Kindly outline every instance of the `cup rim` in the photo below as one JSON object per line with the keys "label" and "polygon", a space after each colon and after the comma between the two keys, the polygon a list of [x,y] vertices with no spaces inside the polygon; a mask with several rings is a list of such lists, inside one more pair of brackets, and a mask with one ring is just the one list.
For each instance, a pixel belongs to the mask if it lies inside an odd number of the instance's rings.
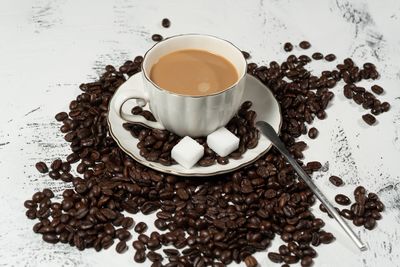
{"label": "cup rim", "polygon": [[[159,90],[170,94],[183,97],[194,98],[200,98],[219,95],[231,90],[237,86],[240,82],[247,74],[247,61],[242,52],[238,47],[231,42],[227,40],[213,35],[197,33],[185,33],[171,36],[166,38],[161,41],[154,44],[151,48],[147,50],[143,57],[142,66],[142,71],[144,78]],[[196,96],[186,95],[173,92],[167,90],[159,86],[154,82],[150,78],[143,66],[146,60],[146,56],[155,48],[161,43],[174,38],[183,36],[199,36],[210,37],[225,42],[235,48],[239,52],[243,59],[244,63],[244,68],[243,73],[237,80],[234,84],[227,88],[219,92],[211,94]]]}

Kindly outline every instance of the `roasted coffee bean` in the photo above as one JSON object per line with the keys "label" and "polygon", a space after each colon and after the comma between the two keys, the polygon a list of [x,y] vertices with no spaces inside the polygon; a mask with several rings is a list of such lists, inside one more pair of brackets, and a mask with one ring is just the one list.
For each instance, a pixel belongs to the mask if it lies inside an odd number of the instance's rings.
{"label": "roasted coffee bean", "polygon": [[307,41],[303,41],[299,43],[300,48],[305,49],[307,49],[311,47],[311,44]]}
{"label": "roasted coffee bean", "polygon": [[387,102],[383,102],[380,107],[382,111],[382,112],[386,112],[389,111],[390,107],[390,104]]}
{"label": "roasted coffee bean", "polygon": [[330,233],[324,232],[319,235],[320,242],[324,244],[328,244],[334,241],[334,236]]}
{"label": "roasted coffee bean", "polygon": [[340,215],[349,220],[353,220],[354,216],[353,212],[351,210],[347,209],[343,209],[340,213]]}
{"label": "roasted coffee bean", "polygon": [[161,219],[156,219],[154,223],[155,227],[158,229],[163,231],[167,229],[167,224],[165,220]]}
{"label": "roasted coffee bean", "polygon": [[53,191],[47,188],[46,188],[44,189],[43,189],[42,193],[43,193],[45,197],[49,198],[53,198],[54,197],[54,193],[52,192]]}
{"label": "roasted coffee bean", "polygon": [[48,243],[55,244],[59,242],[59,239],[57,235],[52,233],[44,233],[42,237],[44,241]]}
{"label": "roasted coffee bean", "polygon": [[376,119],[373,115],[369,114],[364,114],[366,115],[362,115],[362,119],[369,125],[374,125],[376,121]]}
{"label": "roasted coffee bean", "polygon": [[27,218],[28,218],[32,220],[37,218],[36,213],[37,213],[36,210],[37,209],[31,208],[27,210],[25,214],[26,214]]}
{"label": "roasted coffee bean", "polygon": [[47,163],[41,162],[37,162],[35,165],[36,169],[41,173],[46,173],[48,172],[48,168],[46,164]]}
{"label": "roasted coffee bean", "polygon": [[28,209],[36,209],[37,205],[34,201],[30,200],[26,200],[24,203],[24,207]]}
{"label": "roasted coffee bean", "polygon": [[159,34],[153,34],[152,36],[152,40],[156,42],[159,42],[163,40],[163,37]]}
{"label": "roasted coffee bean", "polygon": [[145,248],[145,244],[141,241],[137,240],[132,243],[133,247],[137,250],[144,250]]}
{"label": "roasted coffee bean", "polygon": [[60,122],[68,118],[68,114],[65,112],[59,112],[61,113],[57,113],[55,116],[55,119]]}
{"label": "roasted coffee bean", "polygon": [[147,224],[143,222],[139,222],[135,227],[134,229],[135,231],[136,232],[140,234],[145,232],[147,229]]}
{"label": "roasted coffee bean", "polygon": [[119,254],[123,253],[128,250],[128,249],[127,245],[125,241],[121,241],[116,245],[116,249],[117,253],[121,253]]}
{"label": "roasted coffee bean", "polygon": [[319,171],[317,170],[321,169],[322,165],[320,162],[316,161],[310,161],[312,162],[308,162],[306,166],[309,170],[310,169],[314,171]]}
{"label": "roasted coffee bean", "polygon": [[170,20],[168,18],[164,18],[162,21],[162,26],[165,28],[169,28],[171,23],[170,24]]}
{"label": "roasted coffee bean", "polygon": [[377,210],[372,210],[371,213],[371,217],[376,220],[378,220],[382,219],[382,217],[379,211]]}
{"label": "roasted coffee bean", "polygon": [[158,262],[162,261],[163,257],[159,254],[153,251],[149,251],[147,254],[147,258],[152,262]]}
{"label": "roasted coffee bean", "polygon": [[75,153],[73,153],[67,156],[67,162],[69,162],[71,164],[75,163],[79,161],[79,155]]}
{"label": "roasted coffee bean", "polygon": [[347,205],[351,204],[351,203],[350,199],[346,196],[342,194],[338,194],[335,196],[335,200],[338,204],[343,205]]}
{"label": "roasted coffee bean", "polygon": [[285,245],[281,245],[279,248],[279,253],[284,256],[285,255],[289,255],[290,253],[290,252],[289,248]]}
{"label": "roasted coffee bean", "polygon": [[32,200],[34,203],[38,203],[42,201],[45,197],[44,193],[42,192],[36,192],[36,193],[32,195]]}
{"label": "roasted coffee bean", "polygon": [[146,259],[146,255],[145,250],[137,250],[134,255],[134,261],[138,263],[143,263]]}
{"label": "roasted coffee bean", "polygon": [[320,60],[324,58],[323,54],[319,52],[316,52],[312,54],[312,58],[315,60]]}
{"label": "roasted coffee bean", "polygon": [[370,230],[374,229],[376,224],[376,220],[374,218],[370,217],[369,217],[367,218],[366,219],[364,225],[364,227],[369,230]]}
{"label": "roasted coffee bean", "polygon": [[319,208],[322,212],[327,213],[327,211],[326,207],[322,204],[321,205],[320,203]]}
{"label": "roasted coffee bean", "polygon": [[343,92],[345,97],[349,99],[352,99],[353,97],[353,92],[349,86],[348,88],[347,84],[345,87],[344,85],[344,90]]}
{"label": "roasted coffee bean", "polygon": [[229,163],[229,158],[227,157],[218,157],[217,160],[218,163],[222,165],[225,165]]}
{"label": "roasted coffee bean", "polygon": [[284,45],[284,50],[287,52],[289,52],[293,50],[293,46],[290,42],[286,42]]}
{"label": "roasted coffee bean", "polygon": [[246,263],[246,267],[257,267],[258,265],[258,261],[251,255],[247,256],[244,260],[245,265]]}
{"label": "roasted coffee bean", "polygon": [[152,250],[155,250],[160,248],[161,246],[160,241],[158,239],[154,238],[150,238],[148,242],[147,243],[147,247]]}
{"label": "roasted coffee bean", "polygon": [[308,134],[309,138],[314,139],[318,136],[318,130],[316,128],[312,127],[308,132]]}
{"label": "roasted coffee bean", "polygon": [[227,265],[231,263],[232,261],[232,252],[229,250],[224,250],[221,255],[220,258],[220,259],[222,263]]}
{"label": "roasted coffee bean", "polygon": [[281,263],[283,260],[282,256],[280,254],[272,252],[269,252],[268,255],[268,257],[272,262],[277,263]]}
{"label": "roasted coffee bean", "polygon": [[381,112],[381,107],[380,106],[376,108],[373,107],[371,110],[371,113],[376,116],[380,114],[381,114],[382,110]]}
{"label": "roasted coffee bean", "polygon": [[53,161],[50,167],[51,169],[55,171],[59,171],[61,168],[62,164],[62,160],[61,159],[57,159]]}
{"label": "roasted coffee bean", "polygon": [[365,218],[363,217],[355,217],[353,220],[353,224],[356,226],[362,226],[365,222]]}
{"label": "roasted coffee bean", "polygon": [[330,62],[335,60],[336,58],[337,57],[333,54],[329,54],[325,56],[325,60]]}
{"label": "roasted coffee bean", "polygon": [[353,96],[353,98],[354,102],[358,104],[359,105],[363,104],[364,100],[364,99],[361,93],[355,93]]}
{"label": "roasted coffee bean", "polygon": [[308,267],[313,265],[313,261],[312,257],[308,256],[305,256],[305,257],[301,259],[301,266],[304,267]]}
{"label": "roasted coffee bean", "polygon": [[126,217],[122,220],[121,225],[122,227],[126,229],[129,229],[133,227],[134,223],[134,222],[133,218],[129,217]]}
{"label": "roasted coffee bean", "polygon": [[130,239],[131,237],[131,236],[130,232],[124,229],[125,230],[121,230],[117,235],[118,239],[122,241],[126,241]]}
{"label": "roasted coffee bean", "polygon": [[241,51],[245,59],[246,59],[250,58],[250,54],[249,53],[245,51]]}
{"label": "roasted coffee bean", "polygon": [[334,185],[338,187],[343,185],[343,181],[340,177],[336,176],[332,175],[334,176],[330,176],[329,179],[329,181]]}
{"label": "roasted coffee bean", "polygon": [[293,264],[298,262],[299,260],[300,259],[296,256],[290,255],[285,255],[287,256],[283,256],[283,261],[288,264]]}
{"label": "roasted coffee bean", "polygon": [[384,91],[382,87],[378,85],[373,85],[371,88],[371,89],[374,93],[379,95],[383,93]]}
{"label": "roasted coffee bean", "polygon": [[49,177],[55,180],[60,179],[60,173],[57,171],[50,171],[49,173]]}
{"label": "roasted coffee bean", "polygon": [[360,195],[364,195],[366,194],[366,190],[363,186],[359,186],[355,188],[354,192],[354,196]]}
{"label": "roasted coffee bean", "polygon": [[144,243],[145,244],[147,244],[150,238],[146,235],[145,234],[141,234],[138,236],[138,240]]}

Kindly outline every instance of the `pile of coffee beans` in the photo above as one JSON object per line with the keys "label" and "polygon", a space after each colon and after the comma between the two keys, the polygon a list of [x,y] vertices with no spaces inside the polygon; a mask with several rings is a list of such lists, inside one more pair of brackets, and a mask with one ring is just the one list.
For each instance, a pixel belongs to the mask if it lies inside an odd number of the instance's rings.
{"label": "pile of coffee beans", "polygon": [[[229,122],[225,127],[240,139],[239,148],[235,151],[225,157],[220,157],[207,146],[206,137],[195,138],[195,140],[204,147],[204,156],[199,160],[198,164],[203,167],[209,166],[216,163],[224,165],[229,163],[229,158],[238,159],[248,150],[257,146],[259,138],[259,132],[255,125],[256,112],[250,109],[253,104],[249,101],[245,101],[241,106],[237,114]],[[125,129],[129,130],[132,136],[140,140],[137,146],[140,151],[140,155],[149,161],[156,162],[168,166],[176,163],[171,157],[171,149],[183,138],[166,130],[151,129],[135,123],[124,123],[123,126]],[[142,116],[149,120],[155,121],[153,114],[147,110],[143,110],[139,105],[132,109],[132,114]]]}
{"label": "pile of coffee beans", "polygon": [[[55,116],[62,123],[60,130],[70,144],[71,153],[65,160],[57,159],[50,164],[49,178],[72,184],[73,189],[66,189],[57,197],[48,189],[37,192],[25,203],[27,218],[40,220],[33,227],[34,232],[42,235],[43,240],[50,243],[67,243],[81,250],[93,248],[97,251],[108,248],[116,242],[117,253],[124,253],[131,246],[135,251],[133,260],[137,262],[152,261],[152,267],[163,266],[207,266],[220,267],[235,262],[245,262],[247,266],[257,266],[257,261],[251,255],[258,251],[265,251],[275,237],[279,236],[285,243],[277,253],[269,252],[267,257],[275,262],[281,262],[285,265],[300,262],[302,266],[311,266],[317,254],[314,247],[332,242],[335,236],[323,230],[324,221],[314,215],[310,209],[316,202],[313,194],[277,150],[273,148],[253,164],[228,174],[200,179],[193,179],[161,173],[148,168],[136,162],[123,152],[110,136],[107,121],[108,104],[115,91],[130,76],[140,71],[143,58],[139,56],[132,60],[128,60],[118,69],[108,64],[103,74],[97,81],[80,85],[82,93],[69,104],[69,113],[61,112]],[[332,89],[340,79],[353,80],[353,76],[377,78],[377,71],[369,65],[362,74],[355,74],[354,67],[347,67],[340,71],[324,71],[320,77],[313,76],[304,66],[312,59],[305,55],[298,56],[290,55],[286,61],[280,64],[274,61],[267,66],[258,66],[254,63],[248,63],[248,73],[256,77],[270,88],[281,105],[283,120],[280,136],[293,155],[309,174],[321,168],[321,163],[314,161],[304,165],[301,161],[306,143],[295,139],[309,132],[307,127],[315,118],[326,119],[325,109],[334,96]],[[383,211],[383,205],[375,194],[367,194],[358,188],[355,205],[350,208],[356,222],[372,230],[379,211]],[[158,230],[150,233],[146,224],[134,220],[130,214],[156,214],[154,225]],[[44,162],[35,166],[42,174],[49,170]],[[132,231],[140,233],[137,239],[132,240]]]}
{"label": "pile of coffee beans", "polygon": [[[374,64],[370,63],[365,63],[362,68],[357,66],[352,59],[346,58],[343,63],[336,66],[337,70],[322,72],[322,76],[317,81],[316,77],[309,81],[315,83],[311,87],[317,89],[321,87],[324,88],[332,88],[338,81],[343,80],[346,84],[343,88],[343,93],[346,98],[351,99],[357,104],[362,106],[366,110],[370,109],[372,114],[366,114],[361,117],[368,125],[374,125],[377,119],[372,115],[378,115],[389,110],[391,105],[387,102],[380,103],[382,102],[377,99],[375,95],[370,92],[364,87],[356,86],[356,84],[362,80],[366,80],[370,79],[374,80],[378,78],[379,74]],[[336,56],[333,54],[329,54],[324,57],[322,53],[318,52],[312,53],[312,59],[317,60],[325,59],[325,60],[330,62],[336,60]],[[381,95],[384,91],[382,87],[378,85],[372,85],[371,90],[377,95]],[[302,54],[298,59],[304,66],[310,60],[308,56]],[[310,43],[306,41],[299,42],[299,47],[303,49],[307,49],[311,47]],[[293,44],[286,42],[283,47],[286,52],[289,52],[293,50]],[[292,66],[291,71],[296,70],[294,65]]]}
{"label": "pile of coffee beans", "polygon": [[[354,195],[355,203],[352,204],[350,198],[343,194],[338,194],[334,197],[337,204],[344,206],[349,206],[351,203],[350,209],[346,208],[341,210],[336,208],[340,215],[346,219],[352,221],[355,226],[364,226],[366,229],[371,230],[376,226],[376,221],[381,219],[382,217],[381,213],[384,209],[384,204],[380,200],[377,194],[371,192],[367,193],[366,189],[362,186],[357,186],[354,191]],[[339,186],[343,184],[342,179],[336,176],[330,176],[330,182],[334,181],[333,184]],[[324,206],[320,205],[320,210],[324,212],[328,212],[327,211]]]}

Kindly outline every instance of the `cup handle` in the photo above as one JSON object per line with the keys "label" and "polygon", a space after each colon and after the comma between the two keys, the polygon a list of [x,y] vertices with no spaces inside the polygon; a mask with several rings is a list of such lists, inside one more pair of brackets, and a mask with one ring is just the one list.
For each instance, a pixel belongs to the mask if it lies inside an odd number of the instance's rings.
{"label": "cup handle", "polygon": [[118,95],[114,105],[115,109],[121,118],[126,121],[129,122],[141,124],[152,128],[164,130],[164,126],[160,123],[156,121],[151,121],[147,119],[140,115],[135,115],[128,113],[124,112],[122,109],[123,106],[128,100],[135,99],[140,101],[140,106],[145,106],[149,101],[148,95],[144,91],[142,88],[133,90],[126,91]]}

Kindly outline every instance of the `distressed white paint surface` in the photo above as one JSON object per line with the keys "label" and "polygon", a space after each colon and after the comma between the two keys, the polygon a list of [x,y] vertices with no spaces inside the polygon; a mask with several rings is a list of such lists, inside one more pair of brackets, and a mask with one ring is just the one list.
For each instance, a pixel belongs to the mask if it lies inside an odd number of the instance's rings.
{"label": "distressed white paint surface", "polygon": [[[350,55],[358,62],[372,61],[383,74],[379,82],[387,91],[381,98],[392,103],[391,112],[378,116],[379,124],[368,128],[360,119],[364,111],[355,104],[343,97],[339,86],[335,89],[337,93],[332,106],[327,110],[328,120],[315,122],[321,134],[316,140],[307,140],[309,146],[305,158],[310,161],[316,159],[326,163],[327,170],[314,176],[324,192],[332,198],[340,191],[350,194],[356,185],[361,184],[378,193],[387,207],[383,219],[372,232],[357,228],[357,232],[369,245],[369,251],[362,253],[356,251],[348,239],[342,235],[335,223],[322,215],[327,220],[327,229],[335,233],[337,240],[333,245],[319,247],[315,266],[400,266],[400,138],[400,2],[396,0],[374,1],[352,1],[348,0],[306,1],[285,0],[279,1],[183,1],[138,1],[118,0],[114,1],[14,0],[0,0],[0,84],[1,88],[0,137],[0,266],[140,266],[133,262],[133,249],[120,256],[112,249],[98,253],[91,250],[80,252],[66,245],[47,245],[31,229],[33,222],[26,219],[22,203],[36,190],[49,187],[59,192],[66,186],[61,182],[55,182],[38,174],[32,165],[39,160],[50,161],[68,153],[68,147],[58,130],[59,124],[54,121],[54,114],[68,108],[68,103],[79,93],[78,84],[94,80],[106,64],[118,65],[144,52],[152,45],[151,34],[160,33],[165,36],[190,32],[213,34],[229,40],[251,53],[255,62],[265,63],[287,57],[282,48],[282,43],[289,40],[296,43],[304,39],[311,41],[313,46],[306,54],[319,50],[324,53],[334,52],[341,60]],[[342,189],[335,189],[326,179],[332,174],[342,176],[348,185]],[[264,253],[255,254],[262,266],[273,266]],[[172,20],[171,28],[163,29],[159,23],[164,16]],[[337,63],[318,63],[317,70],[328,69]],[[137,215],[134,220],[151,222],[151,218]],[[280,243],[276,237],[270,250],[275,250]],[[147,262],[141,266],[151,265]]]}

